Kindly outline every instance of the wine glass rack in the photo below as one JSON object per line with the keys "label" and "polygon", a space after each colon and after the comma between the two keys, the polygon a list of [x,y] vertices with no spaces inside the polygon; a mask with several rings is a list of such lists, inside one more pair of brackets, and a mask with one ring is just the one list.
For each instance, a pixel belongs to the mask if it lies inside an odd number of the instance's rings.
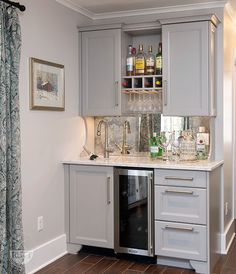
{"label": "wine glass rack", "polygon": [[162,112],[162,75],[143,75],[141,76],[126,76],[122,77],[122,93],[128,96],[126,102],[126,108],[128,112],[151,113]]}

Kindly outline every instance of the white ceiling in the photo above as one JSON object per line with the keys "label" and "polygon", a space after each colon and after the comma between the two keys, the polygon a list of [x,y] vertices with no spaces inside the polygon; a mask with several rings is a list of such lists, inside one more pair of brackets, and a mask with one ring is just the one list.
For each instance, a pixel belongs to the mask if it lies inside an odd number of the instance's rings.
{"label": "white ceiling", "polygon": [[[168,9],[179,8],[189,6],[193,8],[200,5],[203,7],[213,7],[222,6],[228,1],[226,0],[57,0],[58,2],[76,10],[89,17],[95,19],[96,17],[100,18],[109,14],[115,14],[124,12],[148,10],[148,9],[155,10]],[[236,0],[228,0],[234,10],[236,11]]]}

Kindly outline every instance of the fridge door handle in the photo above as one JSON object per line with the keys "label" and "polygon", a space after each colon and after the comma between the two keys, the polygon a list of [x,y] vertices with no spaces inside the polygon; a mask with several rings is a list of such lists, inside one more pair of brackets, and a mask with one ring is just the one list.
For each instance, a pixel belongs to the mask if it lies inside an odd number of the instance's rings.
{"label": "fridge door handle", "polygon": [[148,213],[148,248],[149,256],[152,256],[153,254],[153,174],[149,174],[148,177]]}

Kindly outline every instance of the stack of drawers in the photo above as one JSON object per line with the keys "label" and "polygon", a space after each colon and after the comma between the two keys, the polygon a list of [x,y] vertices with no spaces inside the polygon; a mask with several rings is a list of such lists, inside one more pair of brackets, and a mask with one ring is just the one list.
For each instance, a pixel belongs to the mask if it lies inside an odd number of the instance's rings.
{"label": "stack of drawers", "polygon": [[164,170],[156,169],[155,172],[155,254],[161,256],[201,261],[207,261],[207,214],[208,210],[207,199],[207,173],[203,171],[169,170]]}

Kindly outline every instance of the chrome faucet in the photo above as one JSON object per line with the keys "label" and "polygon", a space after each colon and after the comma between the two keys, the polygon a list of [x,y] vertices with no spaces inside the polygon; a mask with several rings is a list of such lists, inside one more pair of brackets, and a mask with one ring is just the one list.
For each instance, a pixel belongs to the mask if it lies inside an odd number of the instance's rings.
{"label": "chrome faucet", "polygon": [[104,150],[104,158],[109,158],[109,153],[114,151],[113,150],[113,149],[108,147],[108,121],[104,120],[102,120],[98,123],[97,130],[97,136],[101,136],[101,129],[102,125],[104,125],[105,133]]}
{"label": "chrome faucet", "polygon": [[116,144],[117,147],[121,150],[121,154],[127,154],[131,153],[129,151],[131,148],[131,146],[127,144],[127,133],[130,134],[131,132],[130,125],[129,121],[126,120],[123,125],[123,135],[122,148],[120,145]]}

